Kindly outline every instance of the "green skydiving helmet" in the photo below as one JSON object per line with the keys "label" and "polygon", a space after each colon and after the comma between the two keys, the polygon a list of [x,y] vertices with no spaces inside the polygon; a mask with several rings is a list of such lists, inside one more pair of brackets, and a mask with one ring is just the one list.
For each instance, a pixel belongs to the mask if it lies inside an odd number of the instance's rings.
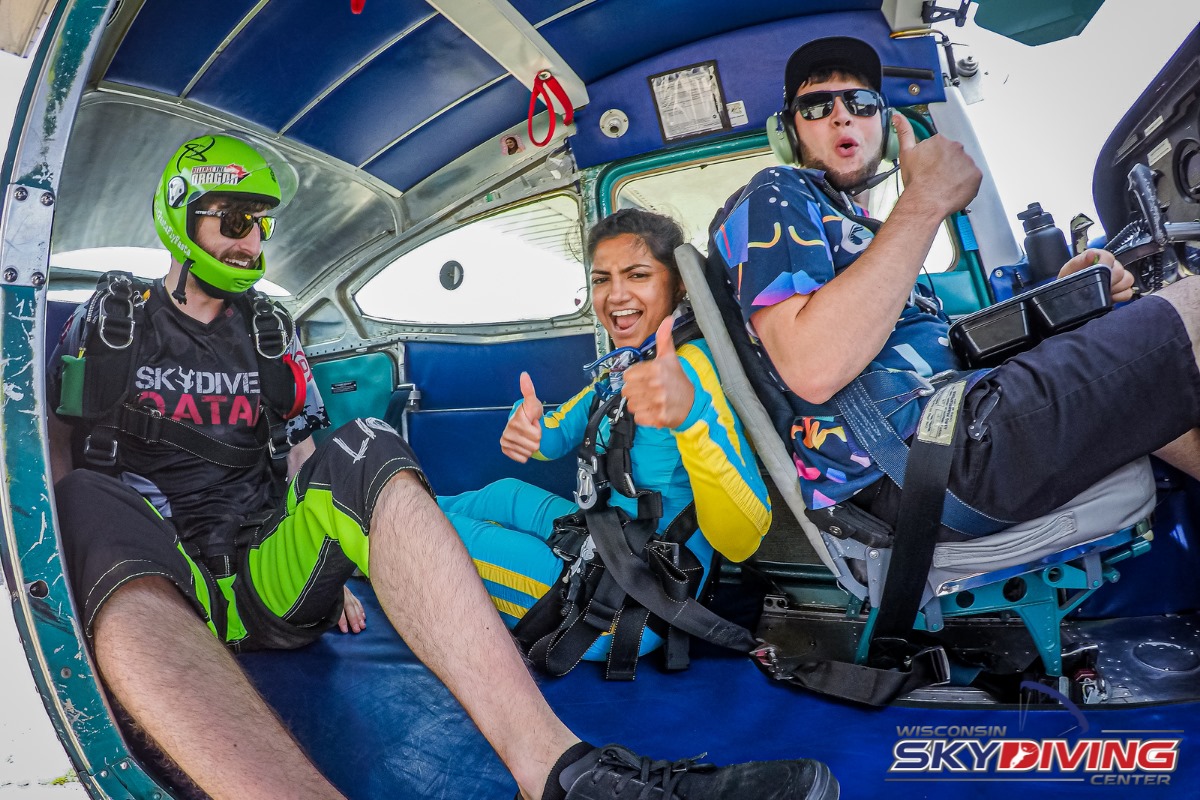
{"label": "green skydiving helmet", "polygon": [[[175,295],[182,300],[182,287],[189,269],[205,292],[213,297],[228,298],[248,291],[265,274],[265,260],[261,253],[252,266],[243,268],[223,263],[202,249],[193,239],[199,216],[220,217],[222,235],[231,238],[243,238],[257,225],[263,241],[270,237],[274,224],[273,218],[262,216],[262,211],[248,212],[240,203],[261,203],[264,210],[276,210],[292,198],[297,181],[294,169],[275,149],[263,142],[254,143],[226,134],[215,134],[196,137],[184,143],[168,163],[157,186],[153,201],[154,222],[159,237],[173,257],[186,267]],[[201,200],[210,193],[218,193],[232,202],[231,208],[224,210],[205,209]]]}

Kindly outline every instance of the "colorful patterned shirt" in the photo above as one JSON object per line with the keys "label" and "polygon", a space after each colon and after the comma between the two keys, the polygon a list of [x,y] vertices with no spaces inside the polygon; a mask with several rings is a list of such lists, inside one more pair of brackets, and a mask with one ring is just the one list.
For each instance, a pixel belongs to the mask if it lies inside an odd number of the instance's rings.
{"label": "colorful patterned shirt", "polygon": [[[872,231],[833,202],[822,172],[781,166],[763,170],[750,181],[722,226],[714,234],[713,251],[722,257],[752,339],[758,344],[750,319],[757,310],[777,304],[795,295],[815,292],[853,263],[873,239]],[[814,510],[844,501],[882,476],[882,472],[858,443],[833,403],[808,403],[790,391],[784,391],[796,414],[792,430],[795,459],[804,500]],[[926,378],[958,366],[947,339],[948,322],[936,299],[920,284],[916,285],[884,348],[864,371],[889,370],[911,372]],[[903,406],[888,418],[899,435],[907,440],[915,430],[924,398],[919,398]]]}

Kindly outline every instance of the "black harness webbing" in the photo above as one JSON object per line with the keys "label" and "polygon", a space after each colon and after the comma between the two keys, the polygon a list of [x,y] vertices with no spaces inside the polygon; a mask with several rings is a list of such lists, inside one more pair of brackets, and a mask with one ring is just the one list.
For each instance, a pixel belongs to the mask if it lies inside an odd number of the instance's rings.
{"label": "black harness webbing", "polygon": [[913,629],[935,550],[952,460],[954,433],[959,416],[966,383],[960,380],[942,387],[928,402],[921,416],[917,432],[911,442],[906,468],[905,488],[901,496],[891,557],[871,636],[871,663],[885,663],[895,643],[905,641]]}
{"label": "black harness webbing", "polygon": [[651,570],[639,569],[640,559],[629,549],[615,509],[608,508],[587,513],[588,528],[592,535],[596,548],[619,586],[644,608],[674,628],[712,643],[742,652],[749,652],[759,644],[754,636],[745,628],[722,618],[698,602],[686,592],[686,577],[679,568],[679,550],[683,545],[663,538],[648,542],[646,551],[651,560]]}
{"label": "black harness webbing", "polygon": [[262,402],[255,430],[256,447],[248,448],[231,445],[213,438],[186,423],[163,417],[157,410],[129,403],[131,380],[150,321],[144,302],[151,285],[124,272],[115,271],[102,275],[86,307],[80,339],[83,348],[79,355],[63,358],[82,371],[82,383],[72,404],[63,403],[92,426],[83,443],[83,456],[89,463],[102,467],[115,467],[119,460],[119,442],[123,435],[147,443],[166,443],[208,461],[232,468],[245,468],[261,462],[264,452],[281,461],[289,448],[285,422],[302,410],[304,397],[303,376],[298,366],[285,354],[294,336],[294,323],[284,309],[254,289],[234,300],[247,321],[259,372]]}
{"label": "black harness webbing", "polygon": [[[576,499],[582,511],[557,520],[549,545],[568,564],[561,579],[523,616],[513,633],[534,664],[552,675],[562,675],[577,665],[594,642],[606,631],[612,634],[605,678],[633,680],[644,630],[648,626],[665,639],[664,657],[667,670],[680,670],[689,666],[688,634],[746,653],[758,644],[751,632],[714,614],[695,599],[704,569],[685,543],[698,528],[694,503],[688,505],[658,537],[655,526],[662,515],[662,498],[658,492],[638,490],[633,482],[630,452],[637,427],[631,415],[625,412],[621,394],[615,393],[602,402],[597,394],[579,452],[579,469]],[[606,506],[612,490],[637,500],[637,516],[631,519],[623,511]],[[675,331],[675,341],[682,342],[700,335],[694,321],[684,321]],[[597,448],[601,422],[610,419],[608,443],[602,453]],[[651,349],[642,357],[653,358]]]}
{"label": "black harness webbing", "polygon": [[897,664],[897,669],[884,669],[841,661],[817,660],[781,655],[774,645],[763,645],[750,654],[769,677],[809,690],[874,707],[885,706],[898,697],[920,688],[945,683],[949,680],[949,662],[943,647],[931,647],[916,651]]}
{"label": "black harness webbing", "polygon": [[270,425],[265,414],[261,415],[255,431],[259,444],[252,448],[238,447],[218,440],[205,434],[195,427],[163,416],[155,409],[140,408],[128,404],[124,404],[116,410],[113,426],[103,426],[115,432],[119,431],[148,444],[163,442],[190,453],[207,461],[232,468],[245,468],[255,465],[261,460],[264,447],[270,447]]}

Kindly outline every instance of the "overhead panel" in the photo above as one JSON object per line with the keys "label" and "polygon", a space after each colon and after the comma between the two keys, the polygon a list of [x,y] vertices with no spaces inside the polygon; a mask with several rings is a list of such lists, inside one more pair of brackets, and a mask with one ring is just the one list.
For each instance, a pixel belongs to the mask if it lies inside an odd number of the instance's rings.
{"label": "overhead panel", "polygon": [[565,57],[583,81],[589,83],[618,69],[687,43],[732,30],[801,15],[845,10],[880,9],[880,0],[742,0],[733,5],[726,0],[601,0],[565,15],[538,29],[554,49]]}
{"label": "overhead panel", "polygon": [[327,0],[277,0],[266,5],[206,71],[190,92],[189,98],[251,120],[277,132],[325,92],[355,74],[378,51],[434,13],[424,0],[395,0],[367,3],[361,15],[352,14],[347,3],[332,3]]}
{"label": "overhead panel", "polygon": [[[730,120],[731,128],[686,140],[692,142],[734,133],[761,131],[766,118],[781,106],[784,64],[795,48],[813,39],[853,31],[878,49],[885,71],[883,91],[893,105],[909,105],[944,100],[936,47],[931,37],[891,40],[888,24],[877,11],[859,11],[780,21],[764,24],[687,45],[640,62],[590,84],[593,102],[576,116],[576,132],[570,142],[579,166],[592,166],[661,149],[666,143],[647,77],[701,62],[716,61],[722,97],[726,103],[742,102],[745,116]],[[618,138],[609,138],[600,130],[599,119],[607,109],[619,109],[628,119],[628,131]],[[898,69],[908,73],[902,77],[894,74]]]}
{"label": "overhead panel", "polygon": [[[207,0],[202,5],[171,0],[148,0],[141,8],[113,59],[105,76],[106,80],[176,96],[180,94],[226,38],[257,4],[257,0]],[[242,79],[253,78],[252,73]]]}

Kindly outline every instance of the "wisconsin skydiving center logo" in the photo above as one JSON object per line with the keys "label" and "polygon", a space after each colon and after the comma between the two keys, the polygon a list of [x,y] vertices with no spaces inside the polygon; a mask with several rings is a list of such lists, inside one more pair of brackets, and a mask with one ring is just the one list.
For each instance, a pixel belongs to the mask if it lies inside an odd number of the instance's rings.
{"label": "wisconsin skydiving center logo", "polygon": [[943,782],[988,780],[1016,782],[1084,782],[1099,786],[1168,786],[1178,765],[1182,730],[1102,730],[1089,737],[1089,724],[1075,705],[1064,697],[1060,698],[1079,724],[1056,738],[1009,737],[1007,725],[923,725],[899,726],[887,780]]}

